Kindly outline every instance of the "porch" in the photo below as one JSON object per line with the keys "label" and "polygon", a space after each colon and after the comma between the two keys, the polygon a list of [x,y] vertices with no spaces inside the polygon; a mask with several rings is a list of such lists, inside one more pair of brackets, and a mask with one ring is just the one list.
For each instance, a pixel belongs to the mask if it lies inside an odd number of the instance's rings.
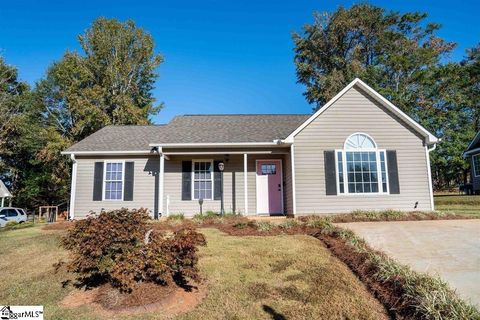
{"label": "porch", "polygon": [[[293,197],[291,146],[275,146],[267,149],[263,148],[235,149],[220,148],[210,149],[174,148],[157,147],[156,151],[159,157],[158,192],[158,204],[155,212],[158,217],[179,213],[189,217],[200,212],[199,199],[203,199],[202,212],[210,211],[221,212],[221,198],[223,194],[224,208],[225,212],[240,213],[247,216],[262,216],[294,214]],[[224,163],[223,177],[218,167],[218,163]]]}

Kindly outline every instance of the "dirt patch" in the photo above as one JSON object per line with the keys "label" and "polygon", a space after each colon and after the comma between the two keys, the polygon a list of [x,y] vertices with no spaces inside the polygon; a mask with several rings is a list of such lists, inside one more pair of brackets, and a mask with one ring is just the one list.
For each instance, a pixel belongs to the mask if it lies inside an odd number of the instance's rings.
{"label": "dirt patch", "polygon": [[186,289],[174,285],[164,286],[149,283],[141,284],[129,294],[120,293],[117,289],[113,288],[109,285],[105,285],[91,290],[75,289],[61,301],[60,306],[67,308],[75,308],[86,305],[91,307],[101,316],[108,318],[115,318],[116,316],[133,315],[156,312],[166,318],[170,318],[193,310],[203,299],[206,295],[206,286],[204,283],[197,286]]}

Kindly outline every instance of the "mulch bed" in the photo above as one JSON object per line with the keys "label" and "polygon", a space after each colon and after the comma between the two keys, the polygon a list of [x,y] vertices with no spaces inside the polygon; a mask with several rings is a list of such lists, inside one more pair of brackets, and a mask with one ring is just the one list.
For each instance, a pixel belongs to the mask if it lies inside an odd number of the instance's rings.
{"label": "mulch bed", "polygon": [[[344,240],[316,232],[310,235],[322,241],[325,245],[332,253],[336,257],[347,265],[358,277],[375,297],[378,300],[385,306],[390,316],[394,319],[408,319],[412,318],[414,311],[412,307],[404,304],[402,297],[404,293],[402,289],[391,281],[385,282],[380,282],[373,277],[377,271],[375,267],[368,261],[368,253],[364,252],[362,253],[358,252],[352,247],[346,244]],[[376,254],[384,255],[381,252],[375,251]],[[375,250],[370,249],[371,253]]]}

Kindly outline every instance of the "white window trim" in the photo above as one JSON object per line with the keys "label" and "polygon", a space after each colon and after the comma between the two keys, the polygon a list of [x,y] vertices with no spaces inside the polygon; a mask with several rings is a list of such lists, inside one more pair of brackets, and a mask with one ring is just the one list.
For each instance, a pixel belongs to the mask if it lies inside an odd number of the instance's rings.
{"label": "white window trim", "polygon": [[480,172],[476,172],[475,165],[475,159],[478,158],[480,162],[480,154],[477,154],[472,156],[472,163],[474,175],[475,177],[479,177],[480,176]]}
{"label": "white window trim", "polygon": [[[124,193],[125,173],[125,160],[105,160],[104,163],[103,177],[103,181],[102,200],[105,201],[124,201]],[[106,195],[106,182],[107,164],[109,163],[122,163],[122,179],[121,198],[119,199],[106,199],[105,195]]]}
{"label": "white window trim", "polygon": [[195,180],[194,176],[195,172],[195,163],[204,162],[210,162],[211,164],[212,171],[211,172],[211,177],[212,187],[211,198],[205,198],[202,200],[214,200],[214,175],[215,171],[214,164],[214,160],[212,159],[194,159],[192,160],[191,181],[191,200],[198,200],[200,199],[194,197],[194,184]]}
{"label": "white window trim", "polygon": [[347,138],[344,143],[343,149],[346,150],[355,150],[353,149],[346,149],[347,143],[350,139],[352,137],[356,135],[363,135],[367,137],[371,140],[375,147],[376,148],[369,148],[361,149],[363,152],[363,150],[367,151],[372,150],[378,150],[378,147],[374,139],[369,135],[365,133],[361,132],[356,132],[347,137]]}
{"label": "white window trim", "polygon": [[[337,196],[361,196],[384,195],[388,195],[390,191],[389,188],[388,169],[386,149],[375,149],[369,148],[367,149],[351,150],[339,149],[335,149],[335,162],[336,176]],[[351,193],[349,192],[348,187],[348,179],[347,168],[346,153],[349,152],[376,152],[377,176],[378,192]],[[387,191],[383,193],[382,179],[382,175],[380,159],[380,154],[382,151],[384,153]],[[344,193],[340,193],[339,169],[338,166],[338,155],[339,151],[342,155],[343,177]]]}

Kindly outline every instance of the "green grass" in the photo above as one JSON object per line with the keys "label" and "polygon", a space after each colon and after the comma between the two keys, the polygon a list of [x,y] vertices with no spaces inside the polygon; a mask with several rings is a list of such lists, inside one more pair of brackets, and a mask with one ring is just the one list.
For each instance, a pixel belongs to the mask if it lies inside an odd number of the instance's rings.
{"label": "green grass", "polygon": [[480,195],[437,195],[434,197],[435,205],[435,209],[439,211],[452,212],[458,214],[468,214],[473,215],[480,216]]}
{"label": "green grass", "polygon": [[[332,256],[320,241],[308,236],[236,237],[226,235],[215,229],[203,229],[209,245],[200,249],[199,268],[208,286],[208,295],[195,310],[180,317],[182,319],[273,319],[272,314],[280,314],[289,319],[309,319],[321,317],[327,319],[387,319],[384,308],[367,291],[363,285],[344,264]],[[44,305],[46,319],[102,319],[90,307],[86,306],[74,309],[64,309],[58,303],[72,290],[72,286],[62,287],[62,281],[73,278],[62,268],[58,273],[54,272],[53,264],[61,259],[67,259],[67,253],[58,247],[61,231],[46,231],[37,226],[31,228],[0,233],[0,244],[2,248],[0,267],[4,272],[0,284],[0,301],[5,304],[20,305]],[[161,312],[133,316],[129,319],[163,319]]]}

